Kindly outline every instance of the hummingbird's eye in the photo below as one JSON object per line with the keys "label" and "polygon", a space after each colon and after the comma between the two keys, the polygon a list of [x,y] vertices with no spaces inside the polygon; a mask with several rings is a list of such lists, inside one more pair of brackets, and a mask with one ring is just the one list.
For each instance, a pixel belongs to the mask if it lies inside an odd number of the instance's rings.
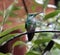
{"label": "hummingbird's eye", "polygon": [[33,14],[29,14],[29,16],[33,16]]}
{"label": "hummingbird's eye", "polygon": [[29,15],[32,16],[34,15]]}

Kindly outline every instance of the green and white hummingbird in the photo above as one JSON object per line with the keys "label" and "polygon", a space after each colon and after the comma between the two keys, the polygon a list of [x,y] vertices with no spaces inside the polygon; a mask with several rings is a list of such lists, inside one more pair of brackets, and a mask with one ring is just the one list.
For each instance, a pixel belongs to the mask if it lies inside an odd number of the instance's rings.
{"label": "green and white hummingbird", "polygon": [[37,13],[35,14],[28,14],[27,19],[25,23],[25,27],[27,31],[27,32],[31,32],[33,33],[29,33],[27,34],[28,38],[28,41],[31,41],[34,36],[34,35],[33,31],[34,33],[36,26],[36,20],[35,16],[39,14]]}

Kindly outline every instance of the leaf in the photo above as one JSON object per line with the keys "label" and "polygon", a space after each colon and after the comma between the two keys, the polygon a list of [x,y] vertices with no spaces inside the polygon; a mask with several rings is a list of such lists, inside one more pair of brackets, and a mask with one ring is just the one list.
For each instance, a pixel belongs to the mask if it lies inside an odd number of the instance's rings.
{"label": "leaf", "polygon": [[16,29],[20,29],[21,26],[17,26],[12,28],[2,31],[4,32],[2,32],[0,33],[0,37],[1,37],[10,33],[13,31],[18,30]]}
{"label": "leaf", "polygon": [[13,2],[5,11],[4,18],[7,19],[7,18],[10,14],[12,11],[15,4]]}
{"label": "leaf", "polygon": [[34,11],[36,8],[37,7],[33,6],[30,8]]}
{"label": "leaf", "polygon": [[18,26],[7,29],[0,33],[0,37],[4,36],[14,31],[19,29],[20,30],[23,32],[25,31],[25,26],[24,28],[25,24],[21,24]]}
{"label": "leaf", "polygon": [[22,8],[19,6],[13,6],[12,10],[14,11],[19,10]]}
{"label": "leaf", "polygon": [[18,0],[15,0],[14,1],[4,12],[3,20],[3,24],[1,25],[5,24],[5,23],[7,20],[9,16],[12,11],[14,6],[16,3],[17,2],[14,2]]}
{"label": "leaf", "polygon": [[11,12],[9,16],[12,17],[17,17],[17,14],[12,12]]}
{"label": "leaf", "polygon": [[56,48],[52,50],[51,51],[51,55],[60,55],[60,49]]}
{"label": "leaf", "polygon": [[3,11],[0,11],[0,16],[3,16]]}
{"label": "leaf", "polygon": [[58,39],[52,39],[55,43],[60,45],[60,40]]}
{"label": "leaf", "polygon": [[35,44],[40,45],[41,43],[45,43],[50,41],[52,39],[48,38],[50,39],[47,38],[43,38],[45,39],[38,39],[34,41]]}
{"label": "leaf", "polygon": [[19,45],[22,46],[27,46],[25,45],[27,44],[22,41],[17,41],[13,44],[12,48],[14,48],[14,47]]}
{"label": "leaf", "polygon": [[5,54],[0,52],[0,55],[11,55],[11,53],[7,53]]}
{"label": "leaf", "polygon": [[54,11],[46,15],[45,14],[44,20],[46,20],[55,16],[59,14],[57,13],[60,13],[60,10],[55,10],[57,11]]}
{"label": "leaf", "polygon": [[25,54],[27,55],[40,55],[40,53],[36,51],[29,51],[29,52]]}
{"label": "leaf", "polygon": [[60,39],[52,39],[55,43],[57,48],[59,48],[60,50]]}
{"label": "leaf", "polygon": [[0,53],[0,55],[5,55],[7,54]]}
{"label": "leaf", "polygon": [[[12,9],[11,12],[9,13],[10,15],[9,15],[10,17],[16,17],[17,16],[17,14],[13,13],[13,11],[20,10],[21,8],[17,6],[13,6],[12,8],[9,9]],[[0,16],[3,16],[3,11],[0,11]],[[7,12],[8,13],[7,10],[5,12]],[[8,14],[7,14],[8,17]],[[6,15],[6,14],[5,14]]]}
{"label": "leaf", "polygon": [[10,34],[6,36],[4,36],[4,37],[0,39],[0,45],[3,45],[4,44],[9,40],[17,35],[18,34]]}
{"label": "leaf", "polygon": [[48,4],[49,0],[44,0],[43,9],[46,9]]}
{"label": "leaf", "polygon": [[56,44],[56,47],[60,49],[60,45],[58,44]]}

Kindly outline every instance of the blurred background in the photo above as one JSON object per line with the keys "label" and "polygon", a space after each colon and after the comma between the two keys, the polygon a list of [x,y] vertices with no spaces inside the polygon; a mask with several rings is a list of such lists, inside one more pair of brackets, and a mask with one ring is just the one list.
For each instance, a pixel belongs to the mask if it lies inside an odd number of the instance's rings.
{"label": "blurred background", "polygon": [[[17,10],[13,12],[19,16],[13,17],[9,17],[8,20],[7,24],[4,25],[4,29],[12,27],[20,24],[20,23],[23,24],[24,23],[27,16],[26,17],[26,13],[23,5],[22,0],[18,0],[18,4],[15,5],[20,7],[20,10]],[[25,2],[27,6],[28,12],[30,13],[34,13],[42,11],[42,4],[40,4],[34,0],[25,0]],[[12,0],[0,0],[0,11],[8,8],[8,6],[14,1]],[[47,7],[46,12],[47,13],[49,13],[55,10],[55,8],[49,7]],[[54,5],[55,5],[55,0],[49,0],[49,4]],[[0,24],[3,19],[2,16],[0,16]],[[36,0],[38,1],[40,0]],[[9,25],[8,26],[8,24],[9,24]]]}

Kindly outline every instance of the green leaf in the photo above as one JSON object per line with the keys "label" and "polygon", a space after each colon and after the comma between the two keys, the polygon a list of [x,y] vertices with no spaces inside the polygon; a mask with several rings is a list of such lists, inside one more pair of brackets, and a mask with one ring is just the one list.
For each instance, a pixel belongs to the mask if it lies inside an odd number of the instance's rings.
{"label": "green leaf", "polygon": [[12,17],[17,17],[17,14],[12,12],[11,12],[9,16]]}
{"label": "green leaf", "polygon": [[15,4],[13,2],[5,11],[4,17],[6,20],[12,11]]}
{"label": "green leaf", "polygon": [[0,55],[4,55],[6,54],[0,53]]}
{"label": "green leaf", "polygon": [[25,55],[40,55],[40,53],[36,51],[30,51]]}
{"label": "green leaf", "polygon": [[52,39],[55,43],[60,45],[60,39]]}
{"label": "green leaf", "polygon": [[58,44],[56,44],[56,47],[60,49],[60,45]]}
{"label": "green leaf", "polygon": [[[4,9],[4,13],[2,25],[5,24],[5,23],[7,20],[9,16],[12,11],[15,4],[16,4],[15,0],[5,11]],[[18,0],[16,0],[16,1],[17,1]]]}
{"label": "green leaf", "polygon": [[3,11],[0,11],[0,16],[3,16]]}
{"label": "green leaf", "polygon": [[[6,10],[7,14],[8,17],[8,13],[9,13],[9,16],[12,17],[16,17],[18,15],[12,12],[14,11],[22,9],[21,8],[17,6],[12,6],[14,7],[10,8],[11,12],[8,12],[9,11],[8,9]],[[3,11],[0,11],[0,16],[3,16]],[[6,15],[6,14],[5,13],[5,15]],[[8,11],[7,11],[7,10],[8,10]]]}
{"label": "green leaf", "polygon": [[60,10],[56,10],[56,11],[50,13],[46,15],[45,14],[44,20],[46,20],[50,18],[52,18],[60,13]]}
{"label": "green leaf", "polygon": [[46,9],[48,4],[49,0],[44,0],[43,9]]}
{"label": "green leaf", "polygon": [[12,48],[14,48],[16,46],[20,45],[21,46],[25,46],[23,45],[27,46],[25,45],[27,44],[22,41],[17,41],[13,44]]}
{"label": "green leaf", "polygon": [[11,53],[7,53],[5,54],[0,52],[0,55],[11,55]]}
{"label": "green leaf", "polygon": [[34,41],[35,44],[40,45],[41,43],[45,43],[50,41],[52,39],[48,38],[50,39],[46,38],[42,38],[44,39],[38,39]]}
{"label": "green leaf", "polygon": [[14,11],[19,10],[22,8],[19,6],[13,6],[12,10]]}
{"label": "green leaf", "polygon": [[60,50],[60,39],[52,39],[55,43],[57,48],[59,48]]}
{"label": "green leaf", "polygon": [[0,55],[5,55],[7,54],[0,53]]}
{"label": "green leaf", "polygon": [[36,8],[37,7],[33,6],[30,8],[34,11]]}
{"label": "green leaf", "polygon": [[51,55],[60,55],[60,49],[56,48],[52,50],[51,51]]}
{"label": "green leaf", "polygon": [[2,32],[0,33],[0,37],[8,34],[12,32],[13,31],[20,29],[21,26],[17,26],[12,28],[2,31],[4,32]]}
{"label": "green leaf", "polygon": [[17,35],[18,34],[10,34],[6,36],[4,36],[4,37],[0,39],[0,45],[4,44],[4,42],[6,42]]}

